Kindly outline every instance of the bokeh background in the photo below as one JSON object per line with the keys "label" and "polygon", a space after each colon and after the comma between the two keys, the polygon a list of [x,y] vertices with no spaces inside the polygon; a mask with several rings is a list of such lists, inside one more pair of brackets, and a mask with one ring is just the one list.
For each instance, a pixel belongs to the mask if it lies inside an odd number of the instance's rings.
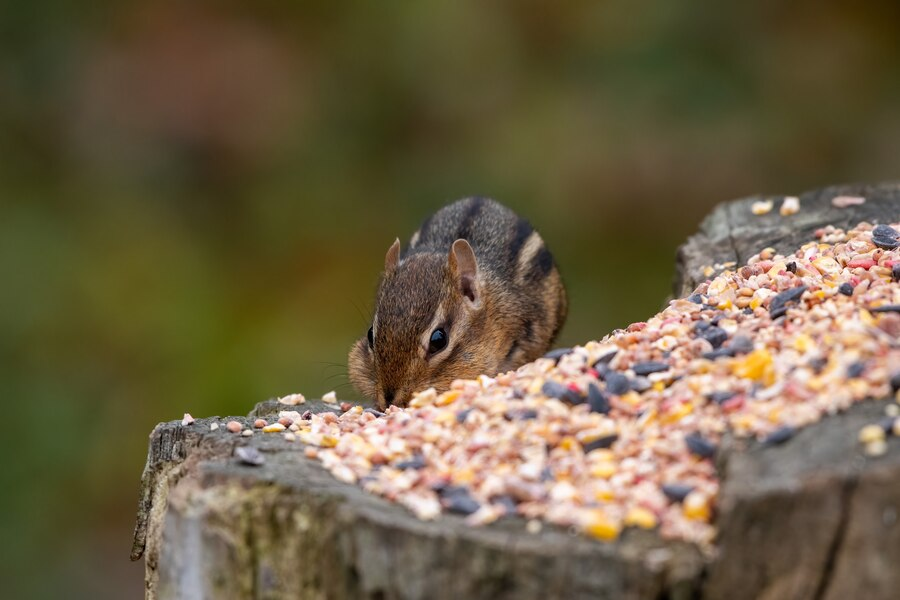
{"label": "bokeh background", "polygon": [[143,564],[129,564],[130,537],[148,434],[156,422],[194,416],[246,414],[257,400],[297,391],[314,397],[335,388],[346,398],[345,353],[355,337],[364,334],[383,254],[396,235],[406,240],[423,217],[449,200],[474,194],[495,196],[532,220],[553,249],[570,289],[571,315],[560,344],[585,341],[655,312],[669,292],[676,247],[718,201],[759,193],[794,193],[832,183],[900,179],[900,3],[719,3],[652,1],[386,3],[382,2],[42,2],[6,2],[0,10],[0,386],[5,412],[0,473],[0,570],[4,597],[135,598],[142,595]]}

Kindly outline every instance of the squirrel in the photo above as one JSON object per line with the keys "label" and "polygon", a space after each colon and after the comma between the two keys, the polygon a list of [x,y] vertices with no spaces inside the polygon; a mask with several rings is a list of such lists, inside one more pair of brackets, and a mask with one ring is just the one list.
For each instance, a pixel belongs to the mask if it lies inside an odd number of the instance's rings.
{"label": "squirrel", "polygon": [[414,393],[433,386],[439,393],[447,390],[455,379],[471,379],[483,374],[490,376],[515,369],[540,357],[549,350],[565,320],[568,306],[566,292],[558,269],[543,240],[528,221],[492,199],[473,197],[451,203],[424,220],[403,251],[398,237],[388,249],[376,297],[374,316],[367,334],[355,342],[350,351],[348,363],[349,378],[358,391],[384,409],[389,405],[405,406]]}

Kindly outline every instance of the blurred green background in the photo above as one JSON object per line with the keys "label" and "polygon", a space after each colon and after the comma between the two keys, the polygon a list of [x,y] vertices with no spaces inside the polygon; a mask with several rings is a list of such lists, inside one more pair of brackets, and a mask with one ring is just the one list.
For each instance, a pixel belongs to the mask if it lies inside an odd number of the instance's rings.
{"label": "blurred green background", "polygon": [[495,196],[532,220],[554,251],[570,290],[571,315],[560,344],[586,341],[655,312],[669,291],[675,249],[716,202],[755,193],[794,193],[833,182],[896,180],[900,174],[900,5],[893,1],[846,4],[815,3],[585,2],[277,2],[4,2],[0,19],[0,388],[6,411],[0,489],[3,597],[132,598],[142,595],[143,564],[129,564],[130,537],[148,434],[156,422],[194,416],[245,414],[259,399],[299,391],[313,397],[335,388],[350,398],[342,365],[352,340],[364,333],[383,254],[396,235],[405,240],[428,213],[452,199],[474,194]]}

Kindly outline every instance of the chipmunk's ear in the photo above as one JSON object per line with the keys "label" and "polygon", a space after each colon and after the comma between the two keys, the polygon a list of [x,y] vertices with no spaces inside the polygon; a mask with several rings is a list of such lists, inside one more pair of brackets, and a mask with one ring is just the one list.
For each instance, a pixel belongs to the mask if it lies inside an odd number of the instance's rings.
{"label": "chipmunk's ear", "polygon": [[477,287],[477,264],[474,252],[470,244],[465,239],[458,239],[453,243],[449,256],[449,264],[450,270],[456,280],[462,295],[467,298],[472,305],[476,307],[480,306],[480,296]]}
{"label": "chipmunk's ear", "polygon": [[398,237],[386,253],[385,260],[385,274],[391,274],[399,264],[400,260],[400,242]]}

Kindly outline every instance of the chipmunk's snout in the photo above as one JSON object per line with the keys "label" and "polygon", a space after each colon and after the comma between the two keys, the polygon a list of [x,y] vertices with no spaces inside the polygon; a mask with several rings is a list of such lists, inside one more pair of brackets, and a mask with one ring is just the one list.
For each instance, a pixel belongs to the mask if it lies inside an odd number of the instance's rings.
{"label": "chipmunk's snout", "polygon": [[386,407],[393,404],[395,393],[393,390],[385,390],[383,394]]}

